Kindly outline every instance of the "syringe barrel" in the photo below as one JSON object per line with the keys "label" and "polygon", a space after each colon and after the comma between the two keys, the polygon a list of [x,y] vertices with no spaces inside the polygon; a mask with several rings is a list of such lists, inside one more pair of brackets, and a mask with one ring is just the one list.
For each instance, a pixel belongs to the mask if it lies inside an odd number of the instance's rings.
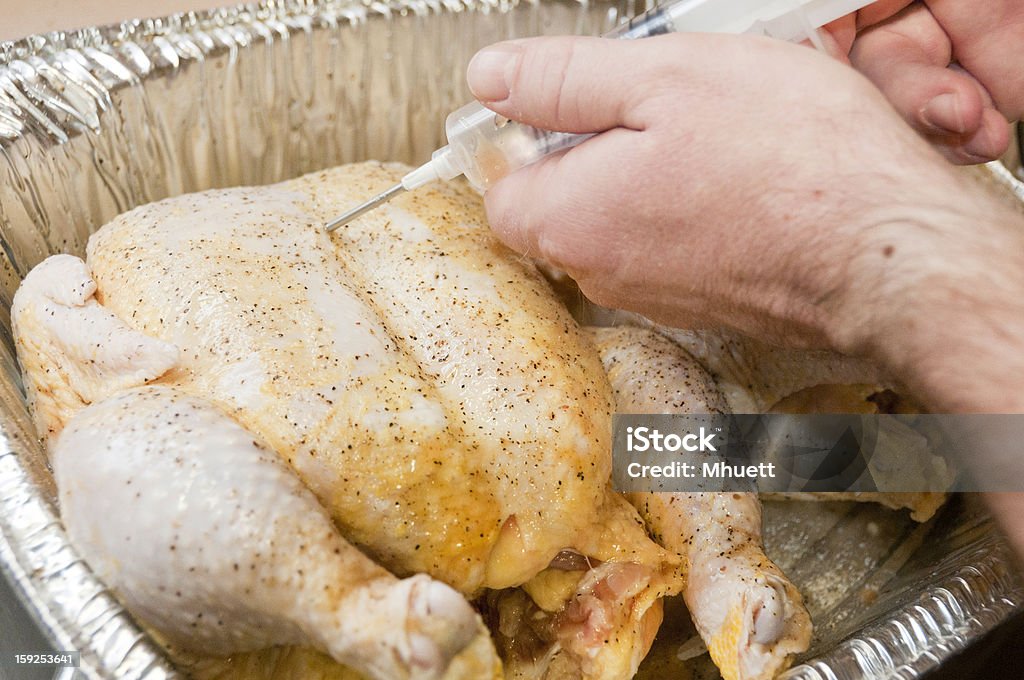
{"label": "syringe barrel", "polygon": [[533,163],[557,151],[575,146],[593,135],[546,131],[501,117],[477,102],[473,102],[460,108],[448,116],[446,123],[449,152],[452,156],[451,166],[461,169],[471,184],[483,192],[500,179],[517,169]]}
{"label": "syringe barrel", "polygon": [[[481,191],[485,191],[507,174],[533,163],[548,155],[577,145],[595,135],[547,131],[510,120],[496,114],[477,102],[471,102],[449,115],[446,120],[446,132],[448,143],[441,178],[461,170],[471,184]],[[623,23],[602,37],[620,39],[637,39],[674,31],[673,16],[664,8],[654,8]]]}

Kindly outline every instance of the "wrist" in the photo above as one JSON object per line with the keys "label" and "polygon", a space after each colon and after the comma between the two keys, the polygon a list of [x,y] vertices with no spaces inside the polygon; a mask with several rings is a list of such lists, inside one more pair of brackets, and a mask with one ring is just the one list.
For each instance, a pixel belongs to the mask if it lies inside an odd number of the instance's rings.
{"label": "wrist", "polygon": [[959,184],[934,202],[889,208],[868,216],[856,256],[847,261],[843,292],[830,309],[828,331],[831,343],[842,352],[868,357],[904,383],[934,412],[1024,412],[1024,296],[1024,216],[976,186],[966,186],[961,176]]}

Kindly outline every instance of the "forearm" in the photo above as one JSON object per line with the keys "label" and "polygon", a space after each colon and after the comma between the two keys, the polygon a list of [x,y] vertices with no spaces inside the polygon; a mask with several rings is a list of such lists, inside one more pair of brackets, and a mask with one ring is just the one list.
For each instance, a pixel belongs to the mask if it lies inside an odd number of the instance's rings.
{"label": "forearm", "polygon": [[974,279],[954,277],[946,284],[935,282],[935,289],[910,300],[901,333],[897,332],[890,343],[879,343],[878,354],[910,388],[918,394],[932,411],[946,413],[1024,413],[1024,256],[1024,242],[1019,242],[1014,253],[1006,252],[988,259],[992,270]]}
{"label": "forearm", "polygon": [[982,192],[961,187],[943,198],[947,206],[921,206],[894,213],[871,232],[864,250],[851,263],[851,282],[844,307],[846,319],[836,324],[835,341],[844,349],[869,356],[901,380],[932,411],[942,413],[1024,413],[1024,216]]}

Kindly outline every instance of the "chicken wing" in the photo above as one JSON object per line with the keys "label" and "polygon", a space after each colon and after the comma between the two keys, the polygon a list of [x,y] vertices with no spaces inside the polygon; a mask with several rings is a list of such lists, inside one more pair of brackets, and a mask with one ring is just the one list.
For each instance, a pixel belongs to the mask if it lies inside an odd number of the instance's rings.
{"label": "chicken wing", "polygon": [[96,285],[83,261],[71,255],[55,255],[45,260],[31,271],[17,291],[12,304],[12,331],[23,374],[28,406],[40,437],[46,442],[56,437],[70,417],[81,408],[123,389],[142,385],[159,377],[176,365],[179,354],[175,346],[133,330],[95,300]]}
{"label": "chicken wing", "polygon": [[[921,407],[900,391],[895,383],[869,362],[829,351],[780,348],[724,329],[697,331],[659,327],[659,331],[690,352],[714,377],[734,413],[782,412],[787,413],[864,413],[895,412],[920,413]],[[912,519],[923,522],[931,518],[946,501],[948,494],[940,492],[826,492],[767,493],[766,498],[803,500],[876,502],[893,509],[909,508]]]}
{"label": "chicken wing", "polygon": [[808,388],[829,385],[841,386],[859,384],[873,384],[878,391],[894,386],[892,382],[871,362],[824,350],[809,350],[778,347],[725,329],[695,331],[658,327],[658,331],[683,348],[713,376],[733,413],[764,413],[786,398]]}

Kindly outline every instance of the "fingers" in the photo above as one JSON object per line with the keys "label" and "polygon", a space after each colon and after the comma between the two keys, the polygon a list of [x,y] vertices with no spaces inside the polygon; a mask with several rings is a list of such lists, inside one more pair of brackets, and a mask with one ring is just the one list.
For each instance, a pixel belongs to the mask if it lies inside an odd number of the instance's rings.
{"label": "fingers", "polygon": [[1019,68],[1024,55],[1024,4],[1018,0],[987,0],[983,3],[954,0],[928,0],[927,4],[931,12],[952,38],[954,60],[981,82],[994,101],[995,106],[1006,119],[1016,121],[1024,112],[1024,69]]}
{"label": "fingers", "polygon": [[559,37],[508,41],[485,48],[476,54],[470,63],[467,74],[470,89],[483,104],[502,115],[545,129],[580,133],[599,132],[616,127],[642,128],[643,122],[630,107],[638,90],[634,85],[638,77],[644,77],[650,71],[636,68],[640,48],[631,41],[616,42],[597,38],[577,38]]}
{"label": "fingers", "polygon": [[1012,136],[1011,127],[1004,116],[999,112],[992,109],[987,109],[984,115],[981,131],[964,148],[970,153],[978,157],[995,160],[1004,155],[1010,146]]}
{"label": "fingers", "polygon": [[972,75],[961,69],[948,67],[953,58],[953,44],[943,28],[924,5],[914,4],[887,21],[861,33],[851,51],[851,62],[875,83],[912,126],[954,163],[979,163],[998,157],[1005,149],[1009,140],[1006,122],[995,109],[985,89]]}
{"label": "fingers", "polygon": [[989,105],[983,110],[981,124],[973,134],[962,136],[955,136],[947,140],[939,139],[932,142],[950,161],[959,164],[975,164],[996,159],[1006,152],[1010,142],[1010,127],[1003,115]]}
{"label": "fingers", "polygon": [[952,57],[952,44],[942,28],[924,6],[916,5],[893,19],[862,33],[854,45],[851,54],[851,62],[879,87],[910,123],[922,133],[964,134],[975,131],[980,123],[982,105],[976,87],[963,75],[946,71]]}
{"label": "fingers", "polygon": [[[594,196],[614,196],[616,192],[628,191],[628,187],[623,187],[617,171],[620,163],[628,163],[631,155],[636,152],[634,144],[640,133],[628,130],[612,130],[573,149],[547,157],[504,178],[484,195],[489,221],[500,239],[516,251],[568,270],[572,274],[590,267],[577,261],[589,251],[596,250],[603,259],[606,255],[605,244],[590,243],[591,248],[582,248],[593,235],[592,225],[600,221],[599,206],[595,205]],[[609,163],[609,159],[617,159],[616,164]]]}
{"label": "fingers", "polygon": [[865,8],[836,20],[825,26],[826,43],[833,55],[843,61],[849,53],[856,37],[857,31],[861,30],[881,22],[896,14],[910,4],[914,0],[877,0]]}

